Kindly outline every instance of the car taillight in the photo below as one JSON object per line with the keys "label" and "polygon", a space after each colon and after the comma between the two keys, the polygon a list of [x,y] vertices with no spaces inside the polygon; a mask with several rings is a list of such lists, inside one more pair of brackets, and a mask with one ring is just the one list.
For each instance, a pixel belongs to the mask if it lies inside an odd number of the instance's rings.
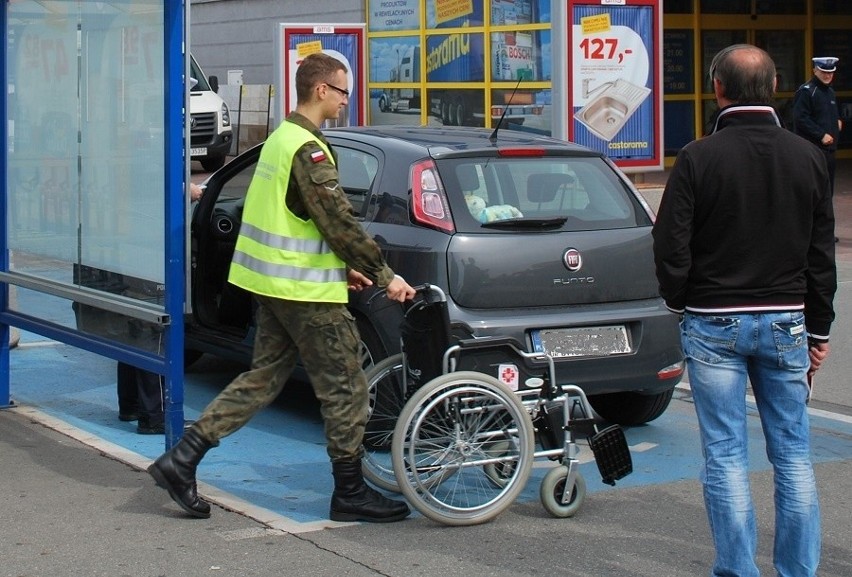
{"label": "car taillight", "polygon": [[545,151],[543,148],[526,147],[522,148],[498,148],[498,155],[501,157],[537,157],[545,155]]}
{"label": "car taillight", "polygon": [[413,217],[416,222],[423,225],[450,233],[456,232],[450,215],[447,198],[435,165],[432,160],[424,160],[413,164],[411,172]]}
{"label": "car taillight", "polygon": [[683,374],[685,369],[685,361],[681,361],[665,367],[657,372],[657,378],[660,380],[666,380],[670,379],[675,378]]}

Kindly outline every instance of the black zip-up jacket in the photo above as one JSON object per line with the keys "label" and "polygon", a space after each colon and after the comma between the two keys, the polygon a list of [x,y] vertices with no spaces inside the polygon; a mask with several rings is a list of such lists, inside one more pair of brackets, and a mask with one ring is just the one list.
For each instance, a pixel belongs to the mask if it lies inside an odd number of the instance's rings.
{"label": "black zip-up jacket", "polygon": [[698,314],[753,313],[804,309],[810,339],[827,342],[834,315],[833,300],[836,289],[836,279],[833,208],[825,157],[814,145],[781,127],[773,109],[769,106],[735,105],[721,109],[713,133],[682,148],[668,179],[653,230],[656,270],[661,294],[669,309],[680,314],[685,310]]}
{"label": "black zip-up jacket", "polygon": [[[832,87],[813,77],[810,81],[799,88],[794,98],[794,128],[796,133],[804,137],[824,150],[833,151],[837,149],[837,143],[839,139],[839,112],[835,92]],[[830,134],[835,141],[829,145],[823,145],[821,141],[825,134]]]}

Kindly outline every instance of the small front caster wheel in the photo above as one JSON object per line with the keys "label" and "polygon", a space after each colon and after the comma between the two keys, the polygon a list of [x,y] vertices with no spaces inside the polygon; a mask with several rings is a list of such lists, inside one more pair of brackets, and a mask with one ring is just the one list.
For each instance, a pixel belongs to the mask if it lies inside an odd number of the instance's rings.
{"label": "small front caster wheel", "polygon": [[563,495],[568,476],[568,467],[563,465],[549,471],[542,481],[540,489],[540,499],[545,509],[553,516],[559,518],[565,518],[572,517],[580,508],[585,498],[586,492],[586,484],[584,478],[578,473],[567,503],[563,502]]}

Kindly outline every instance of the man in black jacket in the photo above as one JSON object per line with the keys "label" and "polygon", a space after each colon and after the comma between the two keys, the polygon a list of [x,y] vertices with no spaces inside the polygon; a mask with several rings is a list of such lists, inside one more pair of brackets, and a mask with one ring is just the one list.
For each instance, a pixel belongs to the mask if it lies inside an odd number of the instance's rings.
{"label": "man in black jacket", "polygon": [[767,454],[774,470],[776,514],[773,562],[779,575],[791,577],[816,575],[820,548],[820,515],[810,451],[807,403],[810,378],[829,354],[829,331],[834,318],[833,300],[836,289],[833,234],[834,219],[828,172],[824,155],[805,140],[782,128],[772,106],[776,68],[767,53],[751,45],[733,45],[716,54],[711,66],[711,79],[720,110],[713,133],[682,148],[668,180],[654,227],[654,249],[660,292],[670,310],[682,316],[681,333],[705,460],[701,474],[705,503],[716,552],[712,576],[757,577],[755,557],[757,539],[755,514],[749,490],[746,392],[749,381],[765,434]]}

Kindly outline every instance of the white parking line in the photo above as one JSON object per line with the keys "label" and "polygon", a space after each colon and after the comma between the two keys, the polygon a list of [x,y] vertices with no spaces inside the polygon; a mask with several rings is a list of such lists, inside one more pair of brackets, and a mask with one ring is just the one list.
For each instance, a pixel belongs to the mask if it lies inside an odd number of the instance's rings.
{"label": "white parking line", "polygon": [[64,344],[57,341],[51,340],[42,340],[44,341],[23,342],[19,342],[16,348],[21,349],[35,348],[42,347],[52,347],[59,346]]}
{"label": "white parking line", "polygon": [[[634,445],[630,445],[629,449],[631,453],[644,452],[654,449],[659,446],[657,443],[641,442]],[[560,465],[559,461],[543,460],[537,460],[533,462],[533,469],[549,469]],[[595,461],[593,453],[589,450],[582,450],[577,460],[581,464],[591,463]],[[579,443],[584,449],[588,449],[587,443]]]}
{"label": "white parking line", "polygon": [[[834,412],[809,407],[808,410],[809,415],[828,419],[847,424],[852,424],[852,416]],[[690,391],[690,386],[688,382],[682,382],[675,387],[678,389]],[[755,398],[751,395],[746,395],[746,400],[751,403],[756,404]]]}

